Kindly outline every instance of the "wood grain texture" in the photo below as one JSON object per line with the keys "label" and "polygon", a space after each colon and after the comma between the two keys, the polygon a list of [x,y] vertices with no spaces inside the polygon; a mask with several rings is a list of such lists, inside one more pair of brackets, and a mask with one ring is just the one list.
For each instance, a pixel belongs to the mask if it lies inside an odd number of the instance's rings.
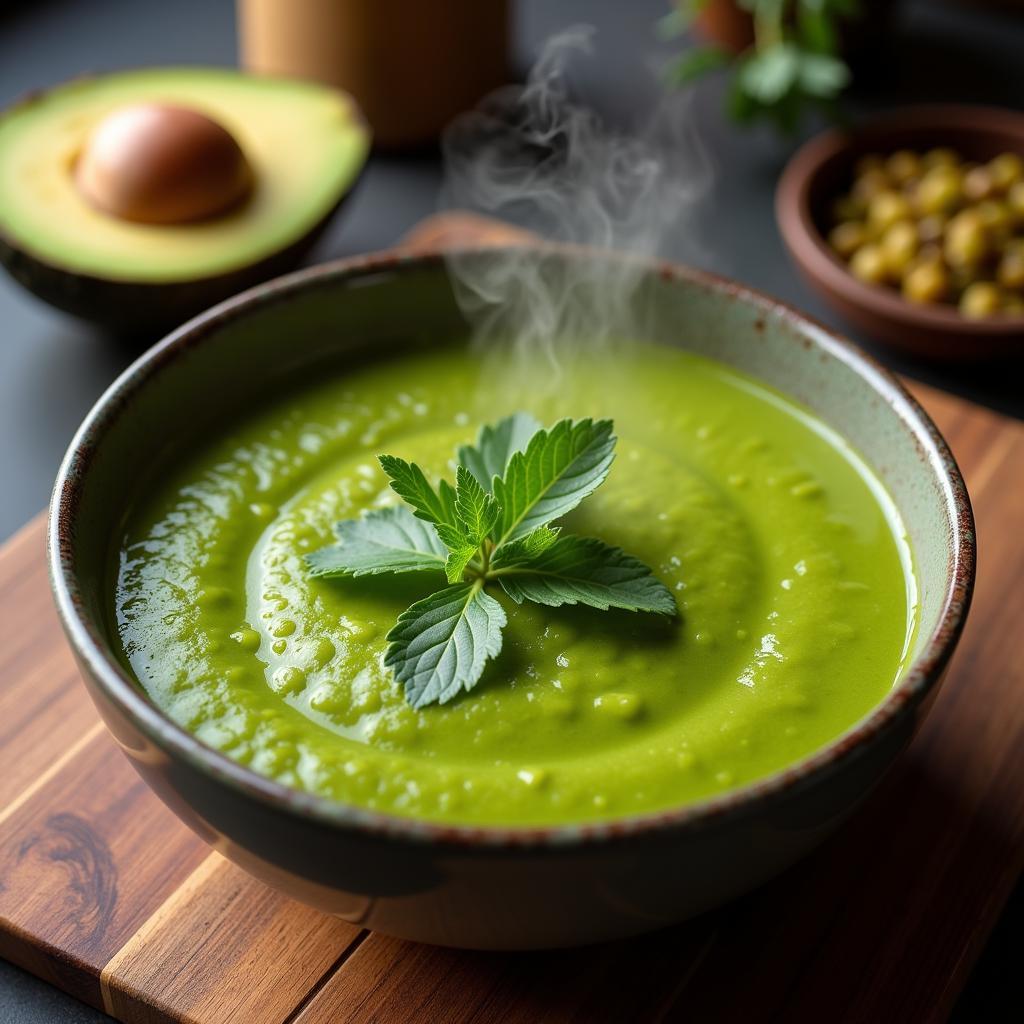
{"label": "wood grain texture", "polygon": [[39,519],[0,551],[0,953],[125,1022],[316,1024],[418,1021],[583,1024],[628,1020],[943,1021],[1024,865],[1024,668],[1016,650],[1024,609],[1024,491],[1024,426],[930,389],[915,388],[953,445],[976,504],[981,568],[974,610],[949,678],[918,738],[885,783],[835,839],[784,877],[722,911],[651,936],[589,949],[526,955],[464,953],[415,945],[357,929],[286,900],[227,863],[186,830],[143,785],[102,728],[79,680],[51,609]]}
{"label": "wood grain texture", "polygon": [[101,977],[105,1010],[122,1021],[145,1024],[182,1020],[202,1024],[229,1024],[233,1021],[285,1021],[331,969],[359,935],[361,929],[298,905],[246,875],[216,853],[210,853],[183,884],[107,963]]}
{"label": "wood grain texture", "polygon": [[[0,746],[3,768],[0,772],[0,820],[11,803],[53,765],[55,751],[67,750],[99,719],[62,642],[51,642],[60,633],[49,589],[40,586],[39,570],[44,565],[45,543],[41,520],[35,520],[3,546],[0,594],[4,616],[16,611],[16,616],[2,621],[3,650],[0,654]],[[23,629],[23,623],[34,623],[30,630]]]}

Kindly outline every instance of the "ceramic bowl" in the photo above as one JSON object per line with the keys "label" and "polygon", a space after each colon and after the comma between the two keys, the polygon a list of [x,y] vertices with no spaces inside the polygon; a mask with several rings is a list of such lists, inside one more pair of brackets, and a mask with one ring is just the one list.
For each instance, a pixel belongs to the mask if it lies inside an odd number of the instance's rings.
{"label": "ceramic bowl", "polygon": [[[144,472],[153,472],[239,406],[256,404],[272,383],[359,350],[372,350],[378,359],[410,337],[466,338],[466,326],[455,302],[443,254],[392,253],[331,264],[284,277],[226,302],[176,331],[132,365],[101,398],[80,429],[59,472],[49,522],[49,561],[58,610],[86,684],[110,730],[142,776],[185,823],[248,871],[300,900],[371,928],[417,940],[464,947],[518,949],[563,946],[628,935],[674,922],[722,903],[786,868],[836,828],[866,795],[909,741],[939,684],[964,622],[974,577],[974,536],[970,503],[953,458],[928,417],[892,377],[843,340],[780,304],[728,281],[674,266],[644,263],[633,305],[617,326],[730,363],[802,401],[859,449],[891,492],[911,533],[920,584],[920,626],[911,667],[879,707],[830,745],[778,774],[711,800],[598,824],[524,828],[442,826],[360,809],[287,788],[254,773],[185,732],[152,704],[122,666],[110,612],[110,581],[119,529]],[[553,272],[576,271],[583,260],[603,273],[624,257],[591,251],[536,247],[518,250],[518,258],[545,259]],[[506,250],[461,251],[461,265],[504,259]]]}
{"label": "ceramic bowl", "polygon": [[1005,151],[1024,155],[1024,113],[993,108],[936,104],[893,111],[866,122],[854,132],[829,131],[810,140],[787,163],[776,192],[776,217],[784,241],[803,278],[850,323],[893,348],[934,360],[972,362],[1004,357],[1024,358],[1024,315],[1005,315],[983,320],[967,319],[950,305],[918,305],[908,302],[894,289],[859,281],[826,242],[830,204],[848,188],[857,159],[868,152],[889,153],[899,149],[925,150],[935,147],[952,147],[967,159],[985,161]]}

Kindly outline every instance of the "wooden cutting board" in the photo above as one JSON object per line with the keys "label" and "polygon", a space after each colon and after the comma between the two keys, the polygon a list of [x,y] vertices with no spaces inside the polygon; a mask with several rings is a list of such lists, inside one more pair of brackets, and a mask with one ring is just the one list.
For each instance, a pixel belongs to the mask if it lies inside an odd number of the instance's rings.
{"label": "wooden cutting board", "polygon": [[1024,606],[1024,425],[927,388],[915,387],[961,461],[976,506],[981,564],[974,609],[952,671],[920,735],[882,787],[827,846],[774,883],[721,911],[654,935],[598,947],[546,954],[484,954],[419,946],[365,931],[290,901],[248,877],[186,830],[142,783],[101,725],[79,679],[55,618],[46,577],[42,517],[33,521],[0,551],[0,954],[125,1022],[314,1024],[363,1021],[504,1024],[659,1020],[912,1021],[918,1023],[945,1019],[1024,865],[1024,660],[1019,649]]}

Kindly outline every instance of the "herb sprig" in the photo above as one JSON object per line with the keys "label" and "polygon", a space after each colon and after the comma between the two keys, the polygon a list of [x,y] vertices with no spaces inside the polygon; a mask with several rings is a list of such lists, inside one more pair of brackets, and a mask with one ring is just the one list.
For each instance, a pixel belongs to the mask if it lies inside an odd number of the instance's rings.
{"label": "herb sprig", "polygon": [[[753,41],[743,52],[734,53],[713,45],[699,45],[690,49],[667,71],[670,79],[683,87],[721,68],[731,67],[735,73],[728,96],[728,109],[735,120],[744,123],[763,118],[773,121],[781,132],[792,135],[807,108],[818,108],[834,119],[837,114],[836,102],[851,80],[851,72],[842,55],[841,34],[845,26],[863,15],[861,0],[736,0],[737,17],[746,12],[751,18]],[[677,0],[673,10],[659,22],[658,33],[666,40],[682,35],[697,22],[712,0]]]}
{"label": "herb sprig", "polygon": [[316,577],[353,577],[383,573],[444,573],[448,584],[405,610],[388,636],[384,664],[391,669],[413,708],[445,702],[477,685],[487,661],[500,653],[507,616],[501,604],[488,590],[500,589],[517,604],[527,600],[553,607],[574,604],[676,615],[674,596],[643,562],[600,540],[561,533],[552,523],[573,509],[605,480],[614,457],[615,439],[612,420],[563,420],[546,430],[529,414],[518,413],[481,430],[476,444],[458,448],[455,485],[442,479],[435,488],[418,465],[387,454],[378,460],[404,505],[376,509],[337,524],[338,543],[307,555],[308,570]]}

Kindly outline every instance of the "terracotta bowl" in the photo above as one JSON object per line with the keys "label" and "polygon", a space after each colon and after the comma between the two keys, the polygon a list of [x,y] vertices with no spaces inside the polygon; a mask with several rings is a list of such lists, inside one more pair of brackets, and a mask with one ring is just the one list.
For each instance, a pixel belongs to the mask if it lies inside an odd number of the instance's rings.
{"label": "terracotta bowl", "polygon": [[[917,565],[920,622],[910,667],[881,704],[832,743],[782,772],[709,800],[601,823],[528,828],[443,826],[367,810],[285,787],[254,772],[200,741],[162,714],[125,670],[110,609],[110,582],[121,526],[144,481],[240,410],[254,407],[286,374],[344,373],[345,362],[362,351],[384,360],[411,338],[445,341],[468,338],[442,254],[404,252],[334,263],[279,279],[228,301],[176,331],[132,365],[96,404],[71,445],[57,479],[49,526],[49,561],[59,614],[90,693],[117,742],[155,792],[198,834],[248,871],[300,900],[371,928],[420,941],[477,948],[538,948],[598,941],[667,925],[722,903],[784,869],[832,832],[863,799],[906,745],[931,703],[964,624],[973,584],[975,558],[972,513],[961,475],[936,428],[896,380],[849,344],[777,302],[722,279],[672,266],[642,263],[634,303],[612,327],[717,358],[754,375],[806,404],[861,452],[890,491],[907,525]],[[517,259],[543,260],[545,274],[622,273],[622,255],[528,245],[515,251]],[[510,254],[506,249],[465,249],[459,262],[485,272]]]}
{"label": "terracotta bowl", "polygon": [[776,215],[782,237],[803,277],[848,321],[872,337],[903,351],[938,360],[967,362],[1002,357],[1024,357],[1024,315],[1008,315],[985,320],[966,319],[952,306],[911,304],[892,288],[865,284],[851,274],[843,261],[832,252],[825,239],[830,203],[848,188],[856,159],[868,152],[888,153],[900,148],[923,150],[939,146],[952,147],[968,159],[986,160],[1006,150],[1024,155],[1024,114],[993,108],[951,105],[929,105],[894,111],[870,120],[853,132],[830,131],[814,138],[798,151],[785,168],[776,192]]}

